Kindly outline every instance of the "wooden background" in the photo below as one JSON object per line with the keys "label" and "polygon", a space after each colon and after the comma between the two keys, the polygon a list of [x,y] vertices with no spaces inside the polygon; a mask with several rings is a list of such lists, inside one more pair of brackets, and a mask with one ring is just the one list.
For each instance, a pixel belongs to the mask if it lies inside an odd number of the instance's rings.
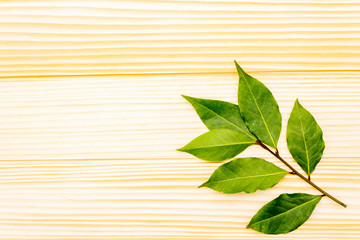
{"label": "wooden background", "polygon": [[[0,239],[276,239],[360,239],[360,25],[360,1],[352,0],[245,0],[207,1],[203,0],[63,1],[32,0],[28,1],[0,1]],[[284,129],[294,101],[297,97],[314,115],[323,129],[326,145],[324,157],[313,174],[313,180],[349,205],[347,210],[324,197],[308,222],[295,232],[279,236],[266,236],[244,228],[250,219],[262,205],[282,193],[300,192],[317,193],[295,176],[288,176],[272,189],[251,194],[224,195],[208,189],[196,189],[221,164],[205,162],[185,153],[174,151],[206,130],[191,107],[179,94],[236,102],[237,80],[234,59],[248,72],[262,81],[271,89],[280,106]],[[258,147],[252,146],[240,156],[259,156],[282,166],[278,161]],[[287,160],[292,161],[286,147],[284,130],[280,140],[280,152]]]}

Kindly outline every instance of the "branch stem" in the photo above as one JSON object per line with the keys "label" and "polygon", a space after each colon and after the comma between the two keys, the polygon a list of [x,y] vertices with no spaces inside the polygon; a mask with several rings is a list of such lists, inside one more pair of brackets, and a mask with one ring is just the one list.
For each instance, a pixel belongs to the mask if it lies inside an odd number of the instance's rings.
{"label": "branch stem", "polygon": [[278,150],[275,152],[270,149],[264,144],[259,140],[257,142],[258,146],[259,145],[281,161],[283,163],[290,169],[291,169],[292,173],[297,175],[298,176],[306,182],[322,193],[323,195],[328,197],[340,205],[346,208],[348,206],[328,193],[311,181],[310,177],[308,178],[303,175],[294,168],[280,156]]}

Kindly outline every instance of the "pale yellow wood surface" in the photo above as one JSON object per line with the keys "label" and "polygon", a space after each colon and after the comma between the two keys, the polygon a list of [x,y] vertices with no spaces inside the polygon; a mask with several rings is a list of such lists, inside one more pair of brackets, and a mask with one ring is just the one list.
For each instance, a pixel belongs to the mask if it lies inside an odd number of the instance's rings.
{"label": "pale yellow wood surface", "polygon": [[[135,1],[0,1],[0,239],[268,239],[360,239],[360,1],[350,0],[289,0],[207,1],[203,0]],[[219,164],[206,162],[175,150],[206,130],[190,106],[179,94],[236,102],[237,78],[233,62],[234,59],[271,89],[279,103],[283,117],[284,131],[293,102],[297,97],[314,115],[323,129],[326,145],[324,157],[313,174],[313,180],[349,205],[346,210],[325,197],[319,204],[310,220],[294,233],[278,236],[266,236],[245,228],[246,224],[263,204],[284,192],[299,192],[318,193],[294,176],[288,176],[271,190],[248,194],[224,195],[211,190],[197,188]],[[254,145],[240,155],[263,157],[281,166],[275,159]],[[279,150],[291,162],[282,131]]]}

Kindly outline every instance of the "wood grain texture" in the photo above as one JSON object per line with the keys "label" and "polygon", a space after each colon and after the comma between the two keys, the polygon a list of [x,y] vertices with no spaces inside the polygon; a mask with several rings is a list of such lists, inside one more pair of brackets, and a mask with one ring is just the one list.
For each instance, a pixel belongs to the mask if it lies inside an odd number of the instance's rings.
{"label": "wood grain texture", "polygon": [[[298,0],[198,1],[191,0],[145,1],[49,1],[45,0],[19,1],[0,1],[0,239],[250,239],[360,239],[360,57],[360,1],[354,0],[302,1]],[[196,187],[206,180],[219,164],[205,162],[187,154],[174,151],[206,130],[191,107],[179,94],[236,102],[237,80],[234,59],[247,71],[269,87],[278,101],[283,118],[283,129],[279,142],[280,153],[288,160],[292,161],[286,146],[284,129],[294,101],[297,97],[314,116],[323,130],[326,147],[323,158],[312,176],[314,181],[347,204],[349,208],[343,209],[328,199],[322,199],[310,220],[294,233],[278,236],[265,236],[244,227],[262,205],[282,193],[301,192],[318,193],[294,176],[288,176],[272,189],[251,194],[227,195]],[[255,145],[240,155],[263,157],[279,166],[282,164]]]}

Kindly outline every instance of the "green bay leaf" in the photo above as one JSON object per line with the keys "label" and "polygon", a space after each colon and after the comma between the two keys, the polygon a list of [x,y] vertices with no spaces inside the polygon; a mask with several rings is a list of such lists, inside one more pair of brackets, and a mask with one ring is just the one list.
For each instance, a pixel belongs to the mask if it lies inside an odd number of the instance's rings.
{"label": "green bay leaf", "polygon": [[282,194],[278,197],[265,205],[259,210],[251,220],[247,227],[263,233],[270,234],[282,234],[290,232],[296,229],[304,223],[310,217],[318,202],[321,200],[322,196],[320,195],[313,195],[302,193],[296,193],[292,194]]}
{"label": "green bay leaf", "polygon": [[239,77],[238,100],[238,104],[242,118],[243,118],[246,125],[250,131],[252,133],[262,142],[276,149],[281,130],[281,114],[277,103],[270,90],[262,83],[248,74],[235,62]]}
{"label": "green bay leaf", "polygon": [[246,126],[240,114],[239,109],[237,105],[232,103],[218,100],[196,98],[188,96],[182,95],[194,108],[198,114],[200,118],[209,130],[217,129],[222,128],[226,128],[245,133],[251,137],[255,139]]}
{"label": "green bay leaf", "polygon": [[240,132],[228,129],[215,129],[201,135],[193,140],[182,148],[177,150],[189,153],[201,159],[209,161],[220,161],[224,160],[229,159],[237,155],[244,150],[249,146],[255,143],[255,140],[248,135],[243,132]]}
{"label": "green bay leaf", "polygon": [[286,170],[282,169],[271,163],[263,159],[250,157],[251,158],[239,158],[222,165],[216,169],[207,182],[206,182],[199,187],[207,187],[220,192],[227,193],[237,193],[242,192],[251,193],[257,190],[264,190],[274,186],[288,173]]}
{"label": "green bay leaf", "polygon": [[321,129],[314,118],[310,112],[309,112],[296,100],[288,122],[287,131],[287,142],[288,148],[294,159],[300,166],[309,176],[314,170],[319,161],[321,160],[325,146],[323,139],[323,134]]}

